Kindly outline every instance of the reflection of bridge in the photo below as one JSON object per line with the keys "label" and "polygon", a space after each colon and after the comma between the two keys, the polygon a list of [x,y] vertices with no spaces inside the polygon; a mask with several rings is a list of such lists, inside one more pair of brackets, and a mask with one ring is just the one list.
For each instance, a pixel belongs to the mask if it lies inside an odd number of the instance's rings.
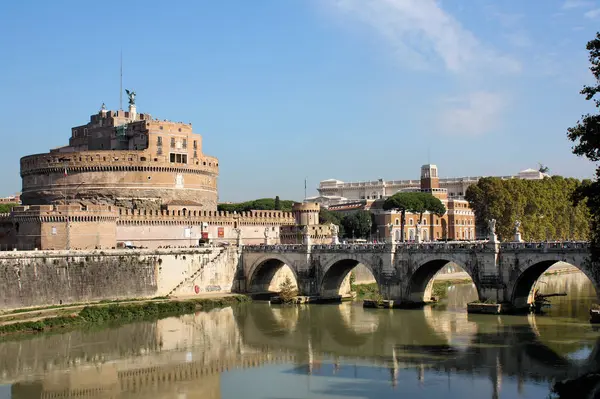
{"label": "reflection of bridge", "polygon": [[[76,397],[115,398],[125,395],[131,398],[172,398],[175,391],[209,399],[221,397],[221,373],[237,368],[256,367],[274,363],[297,364],[301,372],[311,373],[326,358],[338,359],[342,363],[375,364],[389,369],[393,384],[401,368],[417,369],[421,378],[425,378],[424,370],[443,370],[471,375],[489,375],[497,385],[503,375],[518,376],[520,380],[547,380],[578,376],[598,366],[600,344],[588,339],[590,346],[596,345],[585,361],[571,361],[562,354],[580,349],[580,344],[561,346],[553,341],[568,342],[572,335],[573,341],[581,341],[581,331],[557,330],[541,325],[543,318],[477,316],[426,309],[401,312],[364,309],[350,304],[325,306],[277,307],[263,303],[161,320],[154,323],[139,323],[108,330],[35,337],[31,340],[0,343],[0,383],[13,382],[11,398],[61,398]],[[554,330],[558,336],[549,336]]]}
{"label": "reflection of bridge", "polygon": [[[580,349],[579,331],[572,333],[576,346],[546,345],[547,333],[558,326],[554,325],[540,333],[534,317],[499,317],[496,324],[487,316],[435,311],[429,308],[399,313],[366,309],[348,304],[317,307],[294,308],[286,313],[284,308],[272,307],[268,305],[247,307],[235,311],[245,345],[277,351],[309,352],[308,359],[324,353],[336,357],[363,358],[396,369],[416,367],[425,369],[450,370],[471,374],[487,373],[491,370],[498,370],[502,374],[528,380],[557,380],[577,377],[591,371],[597,371],[600,366],[600,337],[591,343],[595,346],[585,360],[571,360],[562,353]],[[569,340],[569,331],[561,331],[561,340]]]}
{"label": "reflection of bridge", "polygon": [[576,266],[587,275],[600,295],[600,269],[593,268],[589,258],[589,244],[577,242],[553,243],[509,243],[472,242],[436,243],[418,244],[319,245],[243,246],[242,260],[247,292],[265,292],[277,271],[285,265],[289,266],[296,278],[300,294],[334,298],[338,296],[340,287],[346,275],[359,263],[364,264],[373,274],[384,297],[401,302],[422,302],[430,300],[433,276],[445,265],[452,262],[462,267],[472,278],[480,298],[512,303],[517,307],[523,307],[532,301],[531,292],[535,282],[543,272],[555,263],[562,261]]}

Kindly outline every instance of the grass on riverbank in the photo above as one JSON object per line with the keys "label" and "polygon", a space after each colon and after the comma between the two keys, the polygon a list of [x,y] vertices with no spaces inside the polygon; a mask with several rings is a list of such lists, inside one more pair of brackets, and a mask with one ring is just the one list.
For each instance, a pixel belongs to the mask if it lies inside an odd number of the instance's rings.
{"label": "grass on riverbank", "polygon": [[112,323],[123,323],[153,319],[190,313],[200,310],[208,310],[216,308],[229,306],[238,303],[249,302],[250,298],[243,295],[234,295],[220,298],[210,298],[192,299],[177,301],[153,302],[137,303],[121,305],[117,303],[109,304],[98,304],[84,307],[80,312],[71,315],[45,318],[40,320],[19,322],[0,326],[0,336],[17,333],[26,334],[38,333],[63,328],[68,328],[89,325],[96,325]]}
{"label": "grass on riverbank", "polygon": [[[132,302],[148,301],[149,299],[145,298],[133,298],[131,299],[103,300],[95,302],[75,303],[52,305],[40,307],[25,308],[21,308],[9,311],[5,314],[16,314],[36,311],[58,309],[68,307],[89,306],[93,305],[113,303]],[[166,295],[161,297],[157,297],[151,298],[151,300],[167,300],[169,299]]]}
{"label": "grass on riverbank", "polygon": [[379,289],[377,283],[372,283],[368,284],[351,284],[351,290],[357,293],[356,300],[362,300],[369,299],[376,300],[380,297]]}

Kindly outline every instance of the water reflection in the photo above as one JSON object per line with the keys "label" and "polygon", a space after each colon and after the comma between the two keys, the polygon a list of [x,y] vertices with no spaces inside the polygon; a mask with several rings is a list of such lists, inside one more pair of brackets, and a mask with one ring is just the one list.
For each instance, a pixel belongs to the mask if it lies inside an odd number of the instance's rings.
{"label": "water reflection", "polygon": [[65,334],[41,336],[26,340],[0,343],[0,384],[10,384],[10,398],[57,398],[76,397],[121,398],[240,398],[330,398],[346,396],[368,398],[414,397],[483,398],[501,397],[505,398],[546,397],[552,381],[577,376],[599,368],[599,333],[588,324],[574,319],[539,316],[500,317],[439,310],[431,307],[420,310],[375,310],[349,304],[296,307],[278,307],[257,303],[248,305],[98,331],[77,331]]}

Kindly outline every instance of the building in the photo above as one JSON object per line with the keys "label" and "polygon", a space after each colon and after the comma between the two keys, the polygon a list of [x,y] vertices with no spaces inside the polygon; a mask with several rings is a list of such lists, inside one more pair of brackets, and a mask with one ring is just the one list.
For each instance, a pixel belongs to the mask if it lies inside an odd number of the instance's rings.
{"label": "building", "polygon": [[191,124],[154,119],[150,115],[136,112],[135,93],[129,92],[129,110],[108,111],[103,105],[97,114],[91,115],[89,123],[72,128],[68,145],[40,154],[25,156],[20,160],[22,183],[21,206],[13,207],[10,214],[0,214],[0,249],[101,249],[128,246],[147,248],[195,246],[206,239],[224,245],[240,241],[250,245],[281,243],[282,229],[285,242],[296,242],[295,237],[309,235],[314,242],[331,242],[330,227],[318,225],[319,204],[296,204],[293,212],[255,210],[238,213],[217,211],[219,159],[203,154],[202,136],[193,132]]}
{"label": "building", "polygon": [[20,193],[11,196],[3,197],[0,198],[0,204],[21,204]]}
{"label": "building", "polygon": [[[457,196],[449,196],[447,188],[442,188],[436,165],[429,164],[421,166],[421,178],[417,187],[412,186],[401,189],[395,192],[418,191],[430,193],[442,202],[446,208],[446,214],[441,217],[428,213],[423,214],[422,220],[418,220],[420,215],[407,213],[404,234],[405,240],[412,241],[417,240],[417,231],[420,231],[420,240],[424,241],[447,240],[476,240],[475,216],[468,203],[464,198]],[[350,213],[359,210],[367,210],[374,214],[374,218],[377,229],[373,239],[379,241],[388,240],[401,241],[401,212],[383,210],[384,196],[380,197],[365,199],[351,202],[347,202],[329,206],[328,210],[336,212]]]}
{"label": "building", "polygon": [[295,203],[292,210],[294,215],[295,225],[289,225],[281,226],[280,231],[280,243],[285,244],[304,244],[305,236],[308,235],[312,244],[331,244],[333,241],[333,235],[337,235],[337,232],[332,231],[332,226],[320,224],[319,219],[320,205],[317,203]]}
{"label": "building", "polygon": [[[386,181],[382,179],[364,182],[345,182],[335,179],[328,179],[320,182],[318,189],[319,195],[314,197],[310,197],[305,200],[320,203],[323,207],[351,202],[366,200],[384,199],[400,191],[407,189],[419,189],[421,185],[421,180],[398,180]],[[460,198],[464,196],[468,187],[473,184],[476,184],[483,176],[476,177],[439,178],[439,188],[445,189],[449,198]],[[500,176],[501,179],[542,179],[548,175],[537,170],[533,169],[526,169],[513,176]]]}
{"label": "building", "polygon": [[21,200],[24,205],[61,204],[75,202],[157,210],[173,201],[186,201],[194,203],[203,210],[217,211],[217,197],[218,159],[204,154],[201,135],[194,133],[191,124],[154,119],[149,114],[137,113],[134,98],[130,98],[129,111],[107,111],[104,106],[99,112],[91,116],[88,124],[72,127],[69,145],[54,149],[47,153],[24,156],[20,161],[22,184]]}

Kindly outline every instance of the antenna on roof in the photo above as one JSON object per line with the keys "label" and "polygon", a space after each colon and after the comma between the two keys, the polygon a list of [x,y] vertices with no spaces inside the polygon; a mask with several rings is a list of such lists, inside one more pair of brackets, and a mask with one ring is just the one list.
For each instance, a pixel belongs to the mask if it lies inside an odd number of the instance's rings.
{"label": "antenna on roof", "polygon": [[120,97],[119,110],[122,110],[122,99],[123,89],[122,85],[123,71],[122,52],[122,49],[121,51],[120,58]]}

